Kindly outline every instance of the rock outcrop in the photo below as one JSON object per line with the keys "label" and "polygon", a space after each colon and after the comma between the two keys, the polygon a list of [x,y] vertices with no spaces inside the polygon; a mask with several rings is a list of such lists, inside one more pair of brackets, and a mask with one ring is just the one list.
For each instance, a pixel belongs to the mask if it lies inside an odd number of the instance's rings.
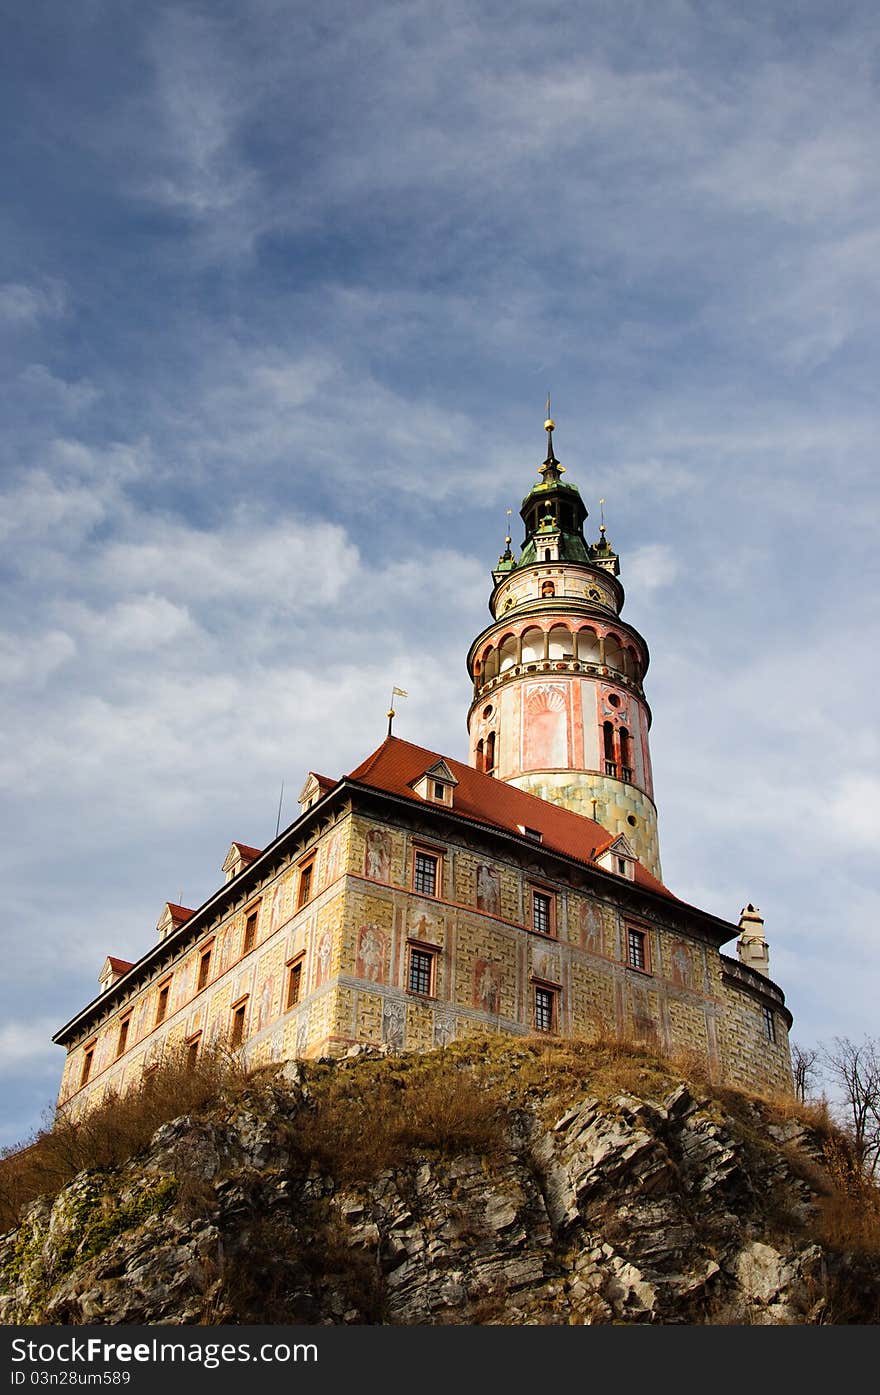
{"label": "rock outcrop", "polygon": [[[429,1057],[364,1059],[297,1067],[252,1083],[234,1099],[161,1126],[146,1151],[112,1172],[82,1172],[55,1197],[31,1202],[18,1229],[0,1239],[0,1321],[114,1324],[236,1322],[436,1324],[730,1323],[781,1324],[877,1321],[880,1261],[833,1250],[818,1240],[824,1140],[805,1125],[760,1102],[718,1095],[656,1069],[633,1064],[624,1089],[586,1059],[555,1074],[536,1045],[469,1043]],[[402,1099],[430,1096],[432,1061],[445,1084],[435,1137],[401,1141],[391,1155],[374,1149],[387,1113],[388,1079]],[[449,1114],[458,1087],[467,1101],[482,1100],[494,1130],[469,1145],[467,1124]],[[369,1129],[359,1145],[339,1112],[353,1099]]]}

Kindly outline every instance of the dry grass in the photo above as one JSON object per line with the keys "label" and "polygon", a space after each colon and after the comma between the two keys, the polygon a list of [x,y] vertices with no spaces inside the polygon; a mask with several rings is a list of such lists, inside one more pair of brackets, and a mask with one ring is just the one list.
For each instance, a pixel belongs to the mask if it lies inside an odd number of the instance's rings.
{"label": "dry grass", "polygon": [[403,1149],[429,1149],[448,1156],[468,1150],[490,1155],[503,1141],[503,1097],[477,1068],[456,1065],[454,1061],[414,1056],[397,1063],[389,1061],[362,1063],[356,1072],[325,1067],[309,1077],[311,1108],[298,1118],[293,1142],[300,1156],[345,1181],[369,1180],[399,1160]]}
{"label": "dry grass", "polygon": [[52,1126],[42,1131],[20,1148],[6,1151],[0,1159],[0,1234],[16,1225],[23,1207],[40,1195],[55,1195],[82,1170],[118,1167],[144,1148],[162,1123],[205,1106],[228,1092],[244,1087],[244,1071],[224,1049],[205,1050],[194,1065],[187,1064],[182,1056],[168,1058],[140,1087],[121,1096],[109,1096],[77,1120],[59,1112]]}
{"label": "dry grass", "polygon": [[880,1255],[880,1190],[860,1169],[854,1153],[845,1139],[838,1134],[825,1141],[824,1151],[830,1186],[828,1193],[820,1200],[819,1236],[823,1243],[833,1249],[869,1255]]}

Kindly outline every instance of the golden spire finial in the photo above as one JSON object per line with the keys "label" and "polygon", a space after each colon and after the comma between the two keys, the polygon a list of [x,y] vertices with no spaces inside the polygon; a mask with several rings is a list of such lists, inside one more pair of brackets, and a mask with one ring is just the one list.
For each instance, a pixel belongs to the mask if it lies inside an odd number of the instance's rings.
{"label": "golden spire finial", "polygon": [[549,432],[552,432],[555,427],[555,422],[552,418],[550,409],[551,405],[551,398],[549,390],[548,392],[546,406],[546,419],[544,425],[544,429]]}

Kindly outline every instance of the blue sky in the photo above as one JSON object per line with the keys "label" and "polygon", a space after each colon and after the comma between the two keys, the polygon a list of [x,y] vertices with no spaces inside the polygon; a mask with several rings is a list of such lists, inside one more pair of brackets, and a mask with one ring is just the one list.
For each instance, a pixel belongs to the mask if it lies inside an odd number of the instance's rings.
{"label": "blue sky", "polygon": [[390,684],[407,688],[398,734],[461,758],[469,692],[463,657],[481,626],[508,507],[518,507],[543,456],[544,397],[552,389],[557,450],[596,521],[599,496],[621,561],[629,617],[653,652],[647,678],[664,878],[676,893],[734,921],[748,899],[765,912],[773,973],[786,991],[802,1044],[877,1031],[878,967],[877,486],[880,215],[878,27],[874,5],[683,3],[363,3],[55,4],[22,6],[7,19],[0,275],[0,353],[7,406],[0,427],[3,860],[7,888],[0,1044],[4,1143],[24,1137],[54,1096],[63,1060],[50,1035],[94,994],[103,956],[144,953],[166,898],[197,906],[215,886],[229,841],[267,842],[284,778],[287,818],[307,769],[343,774],[381,741]]}

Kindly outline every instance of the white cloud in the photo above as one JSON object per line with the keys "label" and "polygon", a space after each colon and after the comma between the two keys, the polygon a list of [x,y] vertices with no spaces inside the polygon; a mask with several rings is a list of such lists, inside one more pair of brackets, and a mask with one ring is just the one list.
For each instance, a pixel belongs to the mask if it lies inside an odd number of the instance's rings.
{"label": "white cloud", "polygon": [[72,658],[76,652],[75,640],[65,631],[51,630],[39,636],[0,631],[0,686],[44,686],[51,675]]}
{"label": "white cloud", "polygon": [[0,322],[12,325],[32,325],[45,318],[54,319],[64,314],[66,307],[66,296],[64,288],[59,282],[50,281],[38,286],[10,281],[0,286]]}

